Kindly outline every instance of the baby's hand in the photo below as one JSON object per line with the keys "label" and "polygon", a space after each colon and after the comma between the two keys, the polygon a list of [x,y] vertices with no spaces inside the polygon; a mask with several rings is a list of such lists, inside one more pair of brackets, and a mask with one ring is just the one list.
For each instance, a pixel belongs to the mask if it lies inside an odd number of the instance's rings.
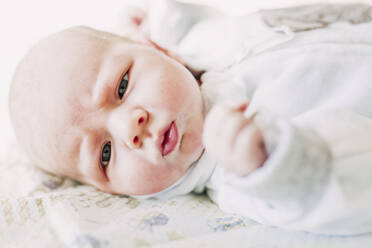
{"label": "baby's hand", "polygon": [[262,166],[267,158],[267,156],[261,131],[252,119],[255,117],[246,118],[243,114],[248,105],[247,101],[243,102],[226,102],[222,104],[218,104],[211,109],[205,120],[203,139],[206,149],[217,162],[221,164],[227,169],[241,176],[245,176],[254,170]]}

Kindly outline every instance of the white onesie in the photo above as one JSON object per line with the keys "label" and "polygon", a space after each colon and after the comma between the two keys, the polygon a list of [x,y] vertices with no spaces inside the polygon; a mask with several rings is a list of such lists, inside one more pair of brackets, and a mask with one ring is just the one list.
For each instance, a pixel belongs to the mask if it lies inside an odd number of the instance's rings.
{"label": "white onesie", "polygon": [[[202,156],[176,184],[161,192],[143,197],[163,198],[191,192],[202,192],[205,188],[207,193],[223,210],[244,215],[258,222],[283,228],[327,234],[354,234],[372,231],[372,24],[368,18],[364,23],[354,24],[344,21],[305,31],[286,25],[270,26],[263,12],[244,17],[227,17],[203,7],[188,5],[169,1],[163,1],[162,13],[175,22],[160,32],[155,23],[150,31],[151,38],[164,47],[181,55],[192,68],[207,70],[201,78],[206,114],[215,102],[231,98],[247,98],[250,103],[245,115],[257,114],[255,120],[262,131],[269,156],[263,167],[242,178],[226,171],[212,160],[206,151]],[[182,28],[177,28],[177,22],[182,22]]]}

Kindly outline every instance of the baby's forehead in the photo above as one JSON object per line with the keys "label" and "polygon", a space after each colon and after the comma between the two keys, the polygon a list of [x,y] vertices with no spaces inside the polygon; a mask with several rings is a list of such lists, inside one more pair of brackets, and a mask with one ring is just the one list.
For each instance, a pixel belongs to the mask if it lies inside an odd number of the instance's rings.
{"label": "baby's forehead", "polygon": [[[50,38],[43,47],[36,56],[44,56],[50,58],[44,59],[45,62],[40,72],[46,73],[51,72],[53,77],[59,76],[60,78],[67,77],[66,83],[77,81],[87,80],[82,78],[86,74],[96,73],[99,69],[102,63],[106,62],[111,59],[115,54],[117,47],[128,47],[126,45],[136,43],[129,39],[112,34],[83,27],[78,27],[63,31]],[[57,69],[59,73],[55,73]]]}
{"label": "baby's forehead", "polygon": [[102,53],[104,53],[110,48],[116,44],[133,43],[130,39],[113,34],[85,27],[73,27],[54,34],[42,40],[34,46],[25,58],[24,61],[29,61],[32,67],[36,64],[32,63],[35,58],[44,57],[49,57],[49,59],[44,59],[46,65],[50,65],[51,60],[61,60],[68,59],[70,63],[65,63],[77,65],[74,61],[81,63],[85,61],[97,60],[101,59]]}
{"label": "baby's forehead", "polygon": [[[81,67],[84,66],[89,70],[89,65],[93,66],[99,62],[109,46],[110,42],[101,38],[93,31],[87,32],[85,29],[77,28],[60,32],[50,36],[36,44],[26,55],[18,67],[13,82],[13,86],[19,88],[38,86],[39,89],[49,88],[49,86],[55,86],[60,83],[61,79],[67,78],[72,79],[79,78],[79,74],[83,74],[85,70],[81,71]],[[66,84],[70,80],[66,80],[62,85]]]}
{"label": "baby's forehead", "polygon": [[115,44],[120,43],[120,44],[127,43],[137,43],[127,37],[120,36],[115,34],[93,29],[86,27],[82,27],[74,27],[67,29],[55,34],[55,40],[51,39],[51,42],[59,41],[65,46],[65,50],[69,52],[82,52],[96,50],[102,50]]}
{"label": "baby's forehead", "polygon": [[94,80],[95,74],[111,40],[102,38],[98,31],[81,28],[74,28],[63,31],[46,38],[37,44],[25,57],[18,67],[14,76],[10,96],[11,114],[17,137],[21,144],[30,155],[40,164],[43,169],[56,174],[64,174],[76,178],[75,163],[71,158],[72,140],[73,135],[63,135],[72,132],[71,126],[77,121],[79,109],[76,92],[86,91],[87,85],[80,83]]}

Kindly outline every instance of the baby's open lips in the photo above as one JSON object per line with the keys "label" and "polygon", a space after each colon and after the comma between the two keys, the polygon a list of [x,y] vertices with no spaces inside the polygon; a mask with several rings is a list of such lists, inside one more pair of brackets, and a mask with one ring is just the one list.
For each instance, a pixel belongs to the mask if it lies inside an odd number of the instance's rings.
{"label": "baby's open lips", "polygon": [[162,137],[161,135],[159,144],[160,142],[159,148],[161,153],[163,157],[171,153],[175,148],[177,144],[178,138],[178,131],[176,123],[174,121],[162,132]]}

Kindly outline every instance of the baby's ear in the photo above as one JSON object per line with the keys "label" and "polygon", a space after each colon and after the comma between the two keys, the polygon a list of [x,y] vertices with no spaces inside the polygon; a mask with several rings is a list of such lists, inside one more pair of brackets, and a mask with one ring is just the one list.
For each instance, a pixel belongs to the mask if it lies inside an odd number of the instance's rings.
{"label": "baby's ear", "polygon": [[128,6],[122,14],[121,20],[117,29],[117,34],[125,36],[139,43],[153,47],[179,62],[182,64],[184,64],[180,56],[172,52],[161,46],[154,41],[150,37],[150,32],[149,28],[150,26],[148,22],[149,20],[147,13],[146,7],[139,8],[141,7]]}

